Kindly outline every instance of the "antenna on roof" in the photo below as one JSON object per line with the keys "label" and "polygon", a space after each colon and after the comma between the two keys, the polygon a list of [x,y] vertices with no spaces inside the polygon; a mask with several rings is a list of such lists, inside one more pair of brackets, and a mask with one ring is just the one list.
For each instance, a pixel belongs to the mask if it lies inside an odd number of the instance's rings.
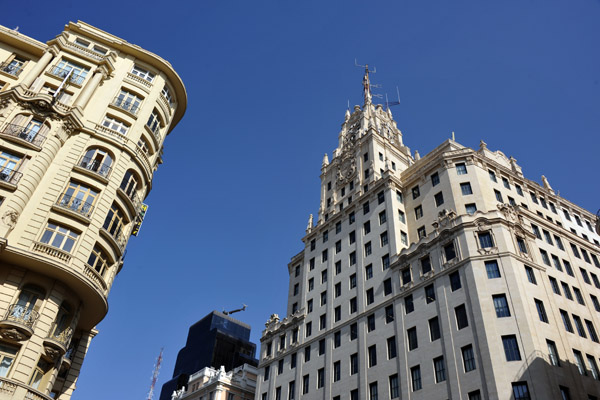
{"label": "antenna on roof", "polygon": [[229,315],[238,312],[245,311],[245,310],[247,307],[247,305],[243,304],[243,307],[241,308],[230,311],[225,311],[224,309],[223,314],[225,315]]}

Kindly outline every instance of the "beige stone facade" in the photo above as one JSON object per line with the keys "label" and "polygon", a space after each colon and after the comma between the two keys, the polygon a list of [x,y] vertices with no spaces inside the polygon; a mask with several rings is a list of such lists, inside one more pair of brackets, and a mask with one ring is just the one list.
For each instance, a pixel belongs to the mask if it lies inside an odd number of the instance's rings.
{"label": "beige stone facade", "polygon": [[225,371],[224,367],[218,370],[210,367],[206,367],[196,373],[191,375],[188,382],[187,389],[183,388],[173,393],[172,400],[249,400],[254,399],[256,386],[257,372],[257,368],[248,364],[245,364],[230,371]]}
{"label": "beige stone facade", "polygon": [[347,112],[331,162],[326,154],[321,169],[321,199],[318,217],[309,219],[304,249],[289,262],[289,293],[286,318],[271,317],[262,336],[256,400],[327,399],[596,399],[600,397],[599,369],[600,361],[600,238],[594,228],[596,216],[556,194],[544,176],[541,185],[526,178],[517,162],[498,151],[490,151],[483,141],[476,151],[449,139],[423,157],[407,149],[389,111],[371,102],[368,72],[365,76],[365,105]]}
{"label": "beige stone facade", "polygon": [[45,44],[4,27],[0,29],[0,399],[69,399],[74,389],[81,365],[97,326],[107,312],[107,298],[114,280],[123,265],[122,259],[129,236],[136,233],[146,208],[142,202],[151,188],[153,174],[161,160],[164,139],[182,117],[186,107],[186,92],[181,80],[168,62],[141,48],[82,22],[68,24],[60,35]]}

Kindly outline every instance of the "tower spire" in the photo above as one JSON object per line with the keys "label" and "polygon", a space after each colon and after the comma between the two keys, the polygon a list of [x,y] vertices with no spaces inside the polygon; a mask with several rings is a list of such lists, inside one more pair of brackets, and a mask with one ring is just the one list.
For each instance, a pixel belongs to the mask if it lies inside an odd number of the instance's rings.
{"label": "tower spire", "polygon": [[365,106],[369,104],[371,104],[372,97],[370,88],[371,88],[369,76],[369,70],[368,65],[369,64],[365,65],[365,74],[363,78],[363,86],[364,100],[364,104]]}

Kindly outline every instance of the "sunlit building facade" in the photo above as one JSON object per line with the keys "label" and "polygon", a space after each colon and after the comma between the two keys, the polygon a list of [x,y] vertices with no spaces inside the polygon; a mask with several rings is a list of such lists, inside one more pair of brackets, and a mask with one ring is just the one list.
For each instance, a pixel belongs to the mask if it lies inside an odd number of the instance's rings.
{"label": "sunlit building facade", "polygon": [[123,265],[123,257],[129,237],[137,233],[146,209],[142,202],[151,189],[153,173],[160,164],[164,138],[183,117],[187,99],[182,81],[167,61],[121,39],[82,22],[68,24],[60,35],[45,44],[15,31],[0,26],[0,399],[69,399],[73,393],[83,360],[96,331],[95,327],[108,312],[107,298],[114,280]]}
{"label": "sunlit building facade", "polygon": [[423,157],[407,149],[390,111],[372,103],[368,71],[364,78],[364,105],[347,112],[332,159],[325,155],[321,168],[321,193],[318,217],[309,219],[303,250],[289,262],[289,292],[286,317],[271,316],[262,335],[256,400],[326,399],[471,399],[599,399],[600,330],[600,238],[595,230],[595,215],[559,196],[543,176],[540,184],[526,178],[516,160],[489,149],[483,141],[475,151],[449,139]]}

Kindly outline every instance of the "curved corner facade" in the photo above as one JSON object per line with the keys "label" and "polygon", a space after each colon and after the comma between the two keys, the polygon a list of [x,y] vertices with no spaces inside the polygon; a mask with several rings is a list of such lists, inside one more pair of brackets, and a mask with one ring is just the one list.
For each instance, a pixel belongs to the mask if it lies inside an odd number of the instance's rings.
{"label": "curved corner facade", "polygon": [[107,298],[114,280],[123,265],[123,256],[129,237],[137,234],[146,209],[143,201],[151,189],[153,173],[161,162],[164,139],[183,116],[187,100],[184,84],[169,63],[149,52],[82,22],[68,24],[60,35],[45,44],[0,26],[0,395],[8,399],[70,399],[84,358],[97,325],[107,313]]}

